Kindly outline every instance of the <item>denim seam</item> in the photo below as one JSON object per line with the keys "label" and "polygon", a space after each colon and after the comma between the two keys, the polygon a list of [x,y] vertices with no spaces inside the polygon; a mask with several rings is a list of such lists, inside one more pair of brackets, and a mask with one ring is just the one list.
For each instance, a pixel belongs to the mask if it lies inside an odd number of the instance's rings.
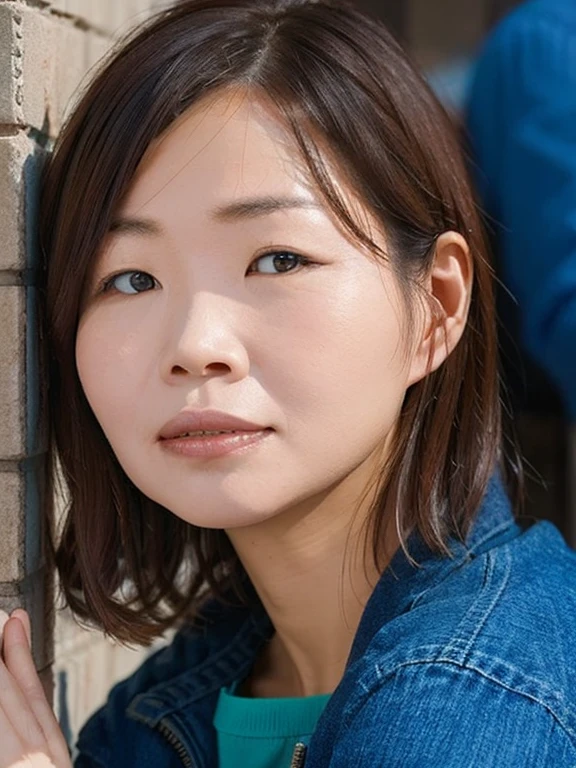
{"label": "denim seam", "polygon": [[[375,670],[377,681],[394,675],[397,670],[406,666],[444,663],[473,671],[501,685],[509,690],[528,696],[548,707],[558,709],[566,713],[570,720],[576,722],[576,710],[543,681],[527,675],[523,670],[498,657],[487,654],[477,649],[472,651],[464,663],[459,657],[444,656],[445,647],[433,644],[419,646],[412,651],[417,655],[408,658],[405,654],[400,658],[390,655],[386,665],[376,660],[370,669]],[[370,692],[375,684],[371,671],[365,674],[366,682],[360,680],[359,685],[366,693]],[[521,683],[515,686],[501,677],[496,677],[495,664],[512,678],[517,678]],[[523,690],[521,686],[522,682],[528,688],[534,689],[535,693],[531,694],[528,690]],[[576,729],[568,724],[568,729],[576,736]]]}
{"label": "denim seam", "polygon": [[[475,666],[468,661],[464,664],[453,658],[446,658],[436,654],[428,658],[419,658],[398,662],[386,670],[382,669],[381,664],[375,664],[373,668],[376,674],[376,679],[372,678],[370,682],[359,681],[359,685],[365,693],[344,714],[342,720],[349,723],[370,696],[374,695],[386,683],[387,679],[392,677],[404,668],[418,666],[443,667],[455,668],[464,672],[470,672],[512,693],[528,699],[540,705],[553,717],[569,738],[574,749],[576,750],[576,729],[565,720],[569,719],[576,723],[576,713],[561,699],[552,691],[546,691],[541,682],[528,677],[521,671],[503,661],[498,660],[499,664],[513,671],[517,677],[521,677],[532,683],[542,691],[542,697],[511,685],[493,676],[484,669]],[[429,646],[430,652],[443,650],[434,646]],[[494,661],[493,657],[487,657],[490,661]],[[477,652],[478,657],[484,655]]]}
{"label": "denim seam", "polygon": [[[507,587],[511,571],[511,555],[509,546],[505,546],[499,554],[498,563],[492,551],[487,553],[484,569],[484,577],[482,586],[474,601],[456,628],[454,635],[448,642],[442,651],[443,655],[453,655],[463,666],[471,653],[473,646],[498,602],[502,594]],[[498,570],[499,588],[492,594],[491,586],[495,581],[495,575]]]}
{"label": "denim seam", "polygon": [[[425,600],[427,596],[437,588],[458,570],[463,567],[470,564],[471,560],[478,560],[486,553],[478,551],[486,542],[505,532],[517,523],[513,522],[507,521],[493,529],[468,549],[465,549],[459,553],[456,560],[451,563],[452,567],[446,570],[438,580],[433,584],[427,587],[412,600],[411,607],[416,607]],[[499,551],[508,545],[508,540],[502,545],[496,545]]]}
{"label": "denim seam", "polygon": [[512,521],[508,520],[491,529],[482,537],[476,541],[474,543],[471,547],[467,549],[467,554],[477,557],[479,556],[478,551],[484,544],[517,524],[514,520]]}

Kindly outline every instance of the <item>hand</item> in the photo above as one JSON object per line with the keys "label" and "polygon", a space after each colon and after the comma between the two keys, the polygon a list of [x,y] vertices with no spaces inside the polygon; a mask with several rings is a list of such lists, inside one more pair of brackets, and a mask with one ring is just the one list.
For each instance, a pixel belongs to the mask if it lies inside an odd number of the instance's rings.
{"label": "hand", "polygon": [[17,609],[9,616],[0,610],[0,768],[71,768],[72,764],[66,743],[52,710],[46,698],[31,655],[31,635],[29,618],[25,610]]}

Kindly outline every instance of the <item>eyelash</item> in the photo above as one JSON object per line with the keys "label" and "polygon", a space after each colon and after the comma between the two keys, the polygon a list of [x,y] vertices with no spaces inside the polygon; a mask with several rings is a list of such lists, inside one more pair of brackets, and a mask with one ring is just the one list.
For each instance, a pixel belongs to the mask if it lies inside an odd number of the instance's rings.
{"label": "eyelash", "polygon": [[[319,266],[319,264],[300,254],[287,250],[274,250],[260,255],[251,263],[250,267],[257,262],[267,257],[285,254],[295,257],[298,262],[298,266],[285,272],[271,273],[260,273],[249,268],[246,274],[262,274],[270,276],[279,276],[283,274],[288,274],[301,271],[304,268]],[[137,273],[153,277],[147,273],[140,270],[124,270],[109,276],[102,281],[96,291],[97,294],[102,294],[114,291],[114,281],[120,277],[126,275]],[[123,294],[126,295],[137,295],[148,291],[139,291],[133,294]],[[158,284],[154,277],[153,279],[156,288]]]}

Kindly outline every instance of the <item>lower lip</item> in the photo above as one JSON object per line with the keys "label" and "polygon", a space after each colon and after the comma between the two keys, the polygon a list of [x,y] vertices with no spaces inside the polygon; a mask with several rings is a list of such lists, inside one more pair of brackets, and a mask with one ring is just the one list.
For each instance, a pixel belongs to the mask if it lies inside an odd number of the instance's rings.
{"label": "lower lip", "polygon": [[257,445],[267,438],[274,431],[270,429],[254,431],[238,432],[232,434],[225,434],[202,437],[190,437],[163,439],[159,442],[163,448],[173,453],[187,457],[208,459],[220,457],[235,453],[243,452]]}

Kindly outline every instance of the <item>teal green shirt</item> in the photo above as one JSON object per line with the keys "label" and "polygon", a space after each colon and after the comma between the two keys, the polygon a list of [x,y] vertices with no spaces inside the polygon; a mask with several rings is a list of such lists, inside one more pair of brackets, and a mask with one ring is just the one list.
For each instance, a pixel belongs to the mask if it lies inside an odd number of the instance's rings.
{"label": "teal green shirt", "polygon": [[290,766],[295,744],[300,737],[312,735],[321,714],[329,699],[330,694],[298,698],[247,698],[235,695],[237,682],[228,688],[221,689],[213,721],[217,734],[219,768],[237,768],[244,765],[253,768],[281,768]]}

